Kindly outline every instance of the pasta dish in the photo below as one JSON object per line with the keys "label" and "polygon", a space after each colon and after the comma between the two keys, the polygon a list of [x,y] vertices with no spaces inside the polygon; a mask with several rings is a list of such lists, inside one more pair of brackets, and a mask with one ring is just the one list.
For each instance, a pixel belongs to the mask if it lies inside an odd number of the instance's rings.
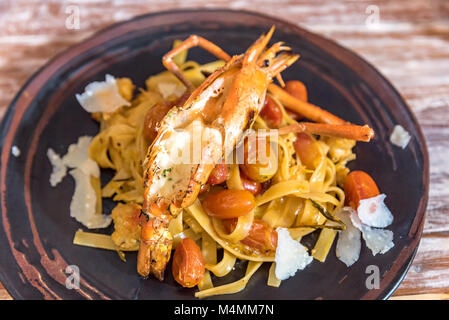
{"label": "pasta dish", "polygon": [[[373,179],[364,171],[350,171],[345,165],[356,158],[353,149],[357,141],[367,142],[375,136],[371,127],[352,124],[309,102],[306,84],[296,80],[284,81],[280,73],[300,57],[281,42],[268,46],[273,29],[263,35],[243,54],[231,57],[216,45],[200,37],[192,36],[185,41],[175,41],[173,49],[164,56],[163,63],[168,70],[148,77],[143,89],[136,89],[131,79],[107,77],[106,82],[85,89],[91,93],[77,96],[81,104],[99,124],[99,134],[86,140],[86,161],[72,167],[80,168],[78,176],[71,172],[78,184],[82,172],[89,172],[86,185],[92,186],[93,210],[97,220],[89,228],[105,227],[113,220],[114,231],[110,236],[92,232],[77,231],[74,244],[118,251],[123,261],[127,251],[137,251],[137,272],[144,277],[153,276],[162,281],[170,259],[173,278],[184,287],[199,287],[194,296],[201,298],[241,291],[264,262],[270,264],[267,285],[276,287],[315,260],[324,263],[338,235],[337,257],[348,266],[356,262],[359,256],[362,236],[373,255],[387,252],[393,245],[391,231],[383,229],[391,223],[392,217]],[[203,65],[187,59],[188,51],[192,46],[200,46],[217,56],[219,60]],[[238,281],[219,286],[214,286],[214,279],[231,273],[238,260],[246,262],[246,274]],[[112,169],[115,176],[106,184],[101,186],[100,175],[92,168]],[[102,215],[102,198],[112,198],[117,204],[109,215]],[[309,248],[301,244],[301,239],[314,232],[318,234],[316,244]],[[57,155],[48,155],[53,164],[59,163]],[[62,163],[69,163],[64,156]]]}

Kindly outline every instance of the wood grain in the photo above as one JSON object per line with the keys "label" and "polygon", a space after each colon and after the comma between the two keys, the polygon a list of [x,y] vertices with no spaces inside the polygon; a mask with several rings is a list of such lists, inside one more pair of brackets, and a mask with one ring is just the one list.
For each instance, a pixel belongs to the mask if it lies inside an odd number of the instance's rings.
{"label": "wood grain", "polygon": [[[444,0],[346,1],[321,0],[309,1],[248,1],[203,0],[183,1],[179,0],[127,1],[116,0],[74,1],[53,1],[8,0],[0,2],[0,116],[1,118],[11,100],[27,79],[52,56],[109,25],[145,13],[189,7],[217,7],[252,10],[277,16],[333,39],[358,53],[375,66],[392,82],[410,105],[422,127],[427,140],[430,157],[430,195],[423,238],[413,264],[403,282],[395,293],[395,297],[426,299],[448,298],[449,290],[449,167],[447,163],[449,156],[449,65],[449,2]],[[80,30],[68,30],[65,26],[68,15],[66,11],[69,5],[76,5],[80,11]],[[11,298],[0,284],[0,299]],[[379,20],[372,20],[377,9],[379,13]]]}
{"label": "wood grain", "polygon": [[1,283],[0,284],[0,300],[12,300],[12,298],[8,293]]}

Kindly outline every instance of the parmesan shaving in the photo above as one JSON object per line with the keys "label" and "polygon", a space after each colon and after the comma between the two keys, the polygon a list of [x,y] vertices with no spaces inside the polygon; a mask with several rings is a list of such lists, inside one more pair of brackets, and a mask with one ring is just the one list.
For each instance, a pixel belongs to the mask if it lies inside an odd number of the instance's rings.
{"label": "parmesan shaving", "polygon": [[312,262],[313,258],[309,255],[305,247],[297,241],[293,240],[290,235],[288,229],[284,228],[277,228],[278,240],[276,251],[275,260],[276,264],[275,271],[276,278],[280,280],[285,280],[290,277],[294,276],[297,271],[305,268],[308,264]]}
{"label": "parmesan shaving", "polygon": [[88,157],[88,149],[93,137],[83,136],[78,139],[77,143],[69,145],[68,152],[62,158],[49,147],[47,155],[54,168],[50,177],[50,184],[55,187],[65,176],[68,168],[74,168],[69,172],[75,180],[75,189],[70,206],[70,216],[90,229],[97,228],[103,228],[108,227],[112,220],[110,216],[102,215],[101,212],[96,212],[96,206],[97,198],[95,190],[91,182],[91,177],[99,178],[100,174],[100,170],[98,164]]}
{"label": "parmesan shaving", "polygon": [[130,106],[131,104],[120,95],[117,83],[114,77],[108,74],[107,74],[104,82],[92,82],[85,87],[84,93],[80,94],[76,94],[76,98],[82,107],[87,111],[91,113],[96,112],[112,113],[122,106]]}
{"label": "parmesan shaving", "polygon": [[61,182],[64,177],[66,176],[67,172],[67,168],[63,162],[61,158],[53,149],[49,148],[47,151],[47,156],[49,160],[53,167],[52,172],[50,176],[50,183],[52,187],[54,187]]}
{"label": "parmesan shaving", "polygon": [[393,221],[393,216],[388,208],[384,202],[386,196],[385,194],[381,194],[375,197],[360,200],[359,205],[357,209],[358,216],[362,223],[371,227],[384,228],[390,225]]}
{"label": "parmesan shaving", "polygon": [[108,227],[112,220],[110,216],[105,215],[95,214],[96,196],[90,181],[90,176],[85,174],[82,170],[77,168],[69,172],[73,177],[75,181],[75,191],[70,206],[70,216],[90,229],[97,228],[103,228]]}
{"label": "parmesan shaving", "polygon": [[65,165],[73,168],[79,166],[82,162],[88,158],[88,149],[92,139],[92,137],[87,136],[83,136],[78,138],[77,144],[72,144],[68,147],[68,151],[62,160]]}
{"label": "parmesan shaving", "polygon": [[392,231],[374,228],[363,224],[360,219],[356,211],[352,211],[350,215],[351,221],[354,226],[362,232],[362,235],[366,245],[372,252],[374,256],[379,253],[383,254],[389,251],[394,246],[393,239],[394,235]]}
{"label": "parmesan shaving", "polygon": [[12,146],[11,151],[12,155],[16,157],[19,157],[21,153],[20,149],[16,146],[14,146],[16,145]]}
{"label": "parmesan shaving", "polygon": [[79,138],[77,143],[69,146],[67,154],[63,157],[62,161],[67,167],[74,168],[78,168],[82,170],[86,175],[91,175],[97,178],[100,176],[100,170],[98,164],[94,161],[88,157],[88,152],[89,146],[93,138],[88,136],[83,136]]}
{"label": "parmesan shaving", "polygon": [[390,142],[395,145],[402,148],[403,149],[407,146],[411,138],[410,134],[401,126],[400,125],[396,125],[390,137]]}
{"label": "parmesan shaving", "polygon": [[364,239],[367,246],[372,252],[373,256],[379,253],[383,254],[387,252],[394,247],[393,238],[394,235],[392,231],[388,230],[372,228],[364,226],[362,226],[362,234]]}
{"label": "parmesan shaving", "polygon": [[355,211],[349,207],[345,207],[336,212],[336,216],[345,224],[346,228],[345,230],[339,232],[338,239],[336,247],[336,255],[339,260],[346,264],[347,268],[348,267],[355,263],[359,259],[361,248],[361,233],[352,223],[350,217],[351,212]]}

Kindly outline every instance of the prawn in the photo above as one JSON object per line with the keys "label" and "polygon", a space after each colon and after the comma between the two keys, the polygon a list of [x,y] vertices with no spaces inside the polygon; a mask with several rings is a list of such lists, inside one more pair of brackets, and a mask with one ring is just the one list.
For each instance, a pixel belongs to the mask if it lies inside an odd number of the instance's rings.
{"label": "prawn", "polygon": [[[144,176],[145,190],[142,211],[145,216],[142,222],[140,247],[138,253],[137,272],[147,278],[150,274],[163,281],[165,268],[170,258],[173,238],[167,228],[170,220],[195,201],[201,188],[207,181],[214,167],[226,153],[233,150],[245,130],[251,127],[263,106],[267,91],[275,77],[283,85],[280,73],[296,61],[300,55],[291,53],[290,48],[279,42],[266,49],[274,30],[274,25],[268,33],[263,35],[250,46],[244,54],[230,56],[216,45],[201,37],[193,35],[163,57],[163,65],[175,75],[187,88],[191,94],[182,106],[173,107],[164,118],[161,123],[156,137],[149,149],[144,164],[145,172]],[[178,53],[195,46],[200,46],[226,62],[224,66],[216,70],[196,89],[184,75],[172,60]],[[348,128],[347,123],[342,120],[293,127],[292,131],[312,131],[319,134],[321,124],[326,134],[348,137],[368,141],[374,134],[371,128],[352,125]],[[191,143],[195,140],[201,140],[201,147],[196,153],[197,157],[196,161],[173,161],[181,153],[189,153],[193,148]],[[315,118],[322,119],[327,113],[317,107],[311,112],[320,113]]]}

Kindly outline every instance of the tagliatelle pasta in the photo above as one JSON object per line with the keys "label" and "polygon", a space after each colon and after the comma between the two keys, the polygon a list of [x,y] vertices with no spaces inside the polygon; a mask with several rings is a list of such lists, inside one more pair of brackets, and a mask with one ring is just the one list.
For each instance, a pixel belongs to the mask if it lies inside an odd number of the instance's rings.
{"label": "tagliatelle pasta", "polygon": [[250,212],[249,214],[242,216],[238,218],[237,223],[234,229],[231,233],[227,233],[226,229],[222,225],[221,219],[212,218],[212,222],[214,229],[220,238],[228,241],[233,243],[237,243],[247,237],[253,223],[254,217],[254,212]]}
{"label": "tagliatelle pasta", "polygon": [[239,249],[239,244],[234,244],[229,242],[224,239],[220,238],[215,229],[213,225],[211,217],[209,217],[203,209],[199,200],[196,200],[194,204],[186,209],[198,222],[201,226],[224,250],[240,259],[244,260],[255,261],[273,261],[275,256],[251,255],[247,254],[243,252]]}
{"label": "tagliatelle pasta", "polygon": [[237,281],[224,285],[203,290],[199,291],[200,292],[195,293],[195,297],[200,298],[205,298],[210,296],[226,294],[231,294],[239,292],[243,290],[251,277],[259,268],[262,264],[262,262],[248,261],[247,269],[244,277]]}
{"label": "tagliatelle pasta", "polygon": [[[292,238],[298,241],[312,232],[319,232],[318,241],[310,252],[316,260],[324,262],[338,231],[325,227],[332,222],[313,205],[312,201],[323,207],[332,215],[344,205],[345,195],[340,185],[348,173],[346,163],[356,157],[352,152],[355,142],[345,139],[307,135],[319,150],[315,168],[305,165],[295,150],[296,133],[270,137],[269,144],[277,154],[277,171],[271,178],[262,184],[264,189],[255,198],[255,208],[249,213],[237,218],[233,230],[229,231],[221,219],[212,217],[203,208],[201,195],[193,204],[171,219],[168,230],[173,237],[174,249],[182,238],[190,238],[199,244],[206,264],[206,272],[198,286],[199,290],[194,296],[201,298],[222,294],[230,294],[243,290],[252,276],[265,261],[271,264],[267,282],[269,286],[279,287],[282,283],[275,275],[275,251],[264,252],[253,249],[244,242],[256,220],[265,223],[273,230],[279,227],[288,229]],[[145,135],[145,119],[149,111],[157,105],[175,101],[184,93],[185,87],[171,72],[166,71],[149,77],[146,82],[146,89],[141,89],[134,98],[123,94],[133,88],[131,81],[118,81],[119,90],[131,105],[120,108],[112,113],[96,113],[92,116],[99,122],[100,130],[90,144],[89,155],[101,168],[114,170],[115,176],[100,189],[102,197],[111,198],[127,206],[142,205],[144,198],[144,168],[147,151],[152,142]],[[208,75],[225,64],[221,61],[201,65],[193,61],[185,61],[187,55],[186,51],[174,59],[185,77],[196,86],[201,85]],[[210,192],[226,189],[235,190],[244,190],[247,177],[243,174],[238,164],[230,164],[230,173],[226,180]],[[105,249],[122,250],[119,243],[114,244],[106,237],[98,238],[77,233],[75,244],[93,246]],[[247,261],[246,273],[239,281],[215,287],[213,283],[215,277],[223,277],[231,272],[238,260]],[[120,223],[125,223],[121,237],[127,237],[139,227],[139,215],[124,222],[114,218],[116,234]],[[270,92],[269,96],[280,108],[282,113],[281,126],[292,125],[298,123],[289,114],[278,97]],[[268,123],[260,116],[255,119],[253,130],[270,130]],[[95,184],[100,195],[99,180]],[[220,254],[222,260],[216,260]]]}

